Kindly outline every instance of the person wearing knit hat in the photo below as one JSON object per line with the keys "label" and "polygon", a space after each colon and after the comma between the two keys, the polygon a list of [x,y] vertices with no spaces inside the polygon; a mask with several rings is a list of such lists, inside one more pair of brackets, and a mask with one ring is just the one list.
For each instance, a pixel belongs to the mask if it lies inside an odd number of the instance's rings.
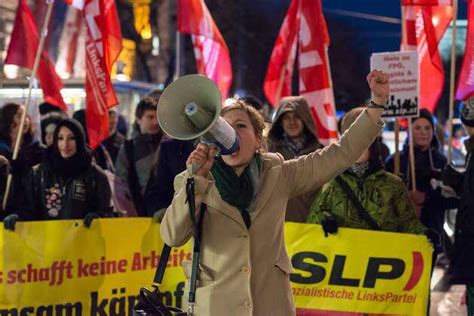
{"label": "person wearing knit hat", "polygon": [[[380,144],[377,138],[352,166],[343,173],[324,186],[314,199],[307,222],[321,224],[326,237],[330,234],[336,234],[338,226],[363,229],[420,234],[424,233],[426,229],[416,217],[415,210],[409,199],[405,186],[400,178],[384,170],[380,154]],[[364,107],[357,107],[346,113],[341,122],[341,133],[345,132],[355,121],[360,114],[364,111]],[[359,200],[359,202],[372,219],[372,223],[363,218],[359,213],[358,208],[349,196],[346,190],[351,190]]]}
{"label": "person wearing knit hat", "polygon": [[451,261],[449,271],[451,277],[450,282],[456,284],[466,284],[466,298],[468,313],[470,315],[474,315],[474,218],[474,164],[473,160],[474,148],[474,97],[464,101],[461,111],[461,120],[469,137],[464,144],[467,152],[466,161],[465,172],[461,174],[448,165],[443,172],[443,183],[453,188],[460,197],[458,209],[456,216],[455,235],[455,240],[451,256]]}
{"label": "person wearing knit hat", "polygon": [[107,179],[101,168],[93,163],[91,153],[87,145],[84,131],[80,123],[73,119],[68,118],[59,122],[53,134],[53,144],[47,149],[43,162],[33,168],[26,180],[25,188],[26,202],[25,210],[7,216],[4,221],[6,229],[14,230],[17,220],[83,219],[84,225],[88,228],[94,218],[110,216],[111,191]]}

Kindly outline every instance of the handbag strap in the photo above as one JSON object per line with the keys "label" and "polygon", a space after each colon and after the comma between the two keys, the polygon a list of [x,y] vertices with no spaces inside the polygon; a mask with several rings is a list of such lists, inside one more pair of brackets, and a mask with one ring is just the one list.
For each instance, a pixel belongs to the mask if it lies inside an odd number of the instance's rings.
{"label": "handbag strap", "polygon": [[377,230],[381,230],[380,226],[379,226],[366,210],[362,205],[358,198],[356,196],[353,191],[347,183],[343,180],[341,176],[337,176],[335,179],[346,194],[351,201],[355,207],[358,213],[359,217],[367,222],[372,229]]}

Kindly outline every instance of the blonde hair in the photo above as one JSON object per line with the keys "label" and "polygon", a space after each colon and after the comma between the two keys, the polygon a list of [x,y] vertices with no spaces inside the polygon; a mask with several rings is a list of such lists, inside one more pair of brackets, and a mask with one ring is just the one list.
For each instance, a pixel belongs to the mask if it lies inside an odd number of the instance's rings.
{"label": "blonde hair", "polygon": [[244,111],[248,115],[254,130],[256,136],[263,139],[263,132],[266,126],[264,119],[260,113],[253,107],[247,103],[240,100],[237,100],[230,105],[224,107],[221,111],[220,115],[223,116],[227,113],[233,110],[239,110]]}

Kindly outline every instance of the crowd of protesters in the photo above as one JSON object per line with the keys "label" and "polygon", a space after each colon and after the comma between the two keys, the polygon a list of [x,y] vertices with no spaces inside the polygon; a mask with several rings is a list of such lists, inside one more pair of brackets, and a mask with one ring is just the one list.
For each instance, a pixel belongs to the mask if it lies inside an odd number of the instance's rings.
{"label": "crowd of protesters", "polygon": [[[183,141],[170,138],[161,131],[156,115],[159,94],[154,93],[142,98],[136,106],[135,121],[128,124],[116,109],[109,110],[109,138],[93,150],[89,148],[84,110],[75,112],[71,118],[64,112],[46,103],[40,105],[41,121],[41,139],[35,139],[33,125],[28,117],[19,136],[23,106],[15,103],[4,104],[0,109],[0,196],[6,203],[1,215],[5,229],[15,230],[15,224],[20,221],[63,219],[82,219],[88,228],[95,218],[123,216],[152,217],[154,221],[162,221],[169,207],[173,202],[175,177],[185,170],[188,161],[200,146],[198,141]],[[285,221],[321,224],[324,235],[336,234],[339,227],[347,227],[426,235],[434,246],[436,254],[446,252],[450,260],[449,269],[455,282],[467,284],[468,310],[474,315],[474,173],[471,156],[474,149],[474,105],[466,100],[462,109],[461,118],[467,132],[465,173],[461,173],[448,164],[435,132],[435,122],[431,113],[421,109],[419,117],[413,119],[413,135],[409,135],[400,154],[400,174],[395,174],[395,158],[378,137],[363,154],[351,161],[350,167],[321,187],[309,189],[298,195],[292,195],[286,206]],[[266,115],[262,103],[254,97],[246,97],[234,101],[231,106],[238,110],[223,113],[245,112],[258,141],[253,151],[275,153],[279,159],[297,162],[323,147],[320,143],[308,104],[303,97],[286,97],[281,100],[273,115]],[[446,246],[449,242],[443,228],[446,208],[458,208],[454,245]],[[350,111],[338,122],[339,131],[342,136],[365,110],[361,107]],[[222,168],[210,171],[217,181],[238,183],[244,177],[227,170],[223,161]],[[22,137],[17,158],[13,160],[13,149],[17,137]],[[410,163],[409,137],[414,141],[414,163]],[[415,165],[416,181],[415,188],[411,181],[411,165]],[[169,234],[173,217],[168,217],[164,222]],[[6,197],[5,195],[8,174],[13,177]],[[442,191],[449,187],[453,193],[449,199]],[[255,163],[257,168],[263,163],[257,159]]]}

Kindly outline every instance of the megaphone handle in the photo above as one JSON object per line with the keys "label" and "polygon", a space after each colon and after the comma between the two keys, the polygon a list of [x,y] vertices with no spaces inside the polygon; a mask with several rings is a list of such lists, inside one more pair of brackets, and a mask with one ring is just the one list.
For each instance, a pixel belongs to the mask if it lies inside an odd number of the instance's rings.
{"label": "megaphone handle", "polygon": [[[190,164],[186,164],[186,169],[191,176],[194,176],[199,169],[201,168],[202,164],[198,163],[192,163]],[[203,138],[201,138],[201,143],[205,144],[210,147],[213,147],[217,149],[217,151],[216,156],[220,151],[220,149],[212,142]]]}
{"label": "megaphone handle", "polygon": [[201,166],[201,164],[195,163],[191,163],[186,165],[188,173],[192,176],[194,176],[197,171]]}

